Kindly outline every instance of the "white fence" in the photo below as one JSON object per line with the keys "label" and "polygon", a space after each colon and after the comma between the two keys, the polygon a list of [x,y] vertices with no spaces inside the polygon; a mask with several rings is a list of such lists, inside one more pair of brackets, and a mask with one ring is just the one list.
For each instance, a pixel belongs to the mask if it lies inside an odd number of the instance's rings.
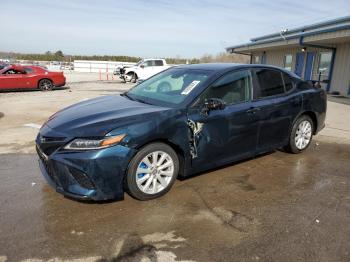
{"label": "white fence", "polygon": [[136,63],[124,62],[105,61],[101,61],[81,60],[74,60],[74,71],[81,72],[99,72],[104,73],[109,72],[107,73],[112,73],[116,67],[125,66],[130,66],[135,64]]}

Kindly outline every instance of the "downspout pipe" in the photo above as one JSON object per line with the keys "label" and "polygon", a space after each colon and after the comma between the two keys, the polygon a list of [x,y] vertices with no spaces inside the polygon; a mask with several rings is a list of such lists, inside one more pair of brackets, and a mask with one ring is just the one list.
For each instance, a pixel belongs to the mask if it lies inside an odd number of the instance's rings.
{"label": "downspout pipe", "polygon": [[334,66],[336,53],[336,48],[334,47],[325,46],[321,45],[318,45],[307,43],[304,42],[304,38],[302,35],[299,39],[299,45],[301,46],[318,48],[327,49],[332,51],[332,55],[331,62],[328,79],[329,82],[327,84],[326,91],[329,92],[331,87],[331,83],[332,79]]}

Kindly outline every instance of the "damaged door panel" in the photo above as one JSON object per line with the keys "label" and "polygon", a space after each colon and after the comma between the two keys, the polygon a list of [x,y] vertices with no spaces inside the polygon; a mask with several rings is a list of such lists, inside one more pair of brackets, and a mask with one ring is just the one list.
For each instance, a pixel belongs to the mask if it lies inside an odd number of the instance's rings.
{"label": "damaged door panel", "polygon": [[201,136],[201,132],[203,127],[203,123],[191,121],[189,118],[187,123],[189,128],[189,144],[191,156],[192,158],[196,158],[197,156],[197,144]]}
{"label": "damaged door panel", "polygon": [[[189,145],[192,158],[192,167],[197,168],[206,167],[215,163],[219,164],[244,157],[253,155],[255,151],[257,143],[259,121],[257,115],[249,113],[249,109],[251,106],[250,102],[241,104],[229,106],[223,110],[212,111],[206,116],[201,114],[199,110],[190,110],[188,117],[189,141]],[[208,162],[208,159],[212,160]]]}

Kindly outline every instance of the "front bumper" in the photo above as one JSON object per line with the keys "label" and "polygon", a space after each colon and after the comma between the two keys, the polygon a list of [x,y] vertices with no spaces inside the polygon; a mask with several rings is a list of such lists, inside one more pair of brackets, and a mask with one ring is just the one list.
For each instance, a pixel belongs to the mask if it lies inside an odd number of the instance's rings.
{"label": "front bumper", "polygon": [[68,197],[83,200],[93,200],[98,201],[114,199],[123,199],[124,194],[123,181],[129,162],[135,153],[135,150],[121,145],[116,145],[106,149],[83,151],[79,152],[57,151],[48,156],[43,153],[37,145],[37,150],[39,158],[39,165],[42,173],[50,185],[58,192]]}

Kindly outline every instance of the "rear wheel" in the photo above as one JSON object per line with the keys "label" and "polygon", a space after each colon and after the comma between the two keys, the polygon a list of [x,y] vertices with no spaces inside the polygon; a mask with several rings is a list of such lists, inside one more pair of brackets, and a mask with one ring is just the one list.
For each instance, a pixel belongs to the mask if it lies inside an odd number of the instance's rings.
{"label": "rear wheel", "polygon": [[171,147],[163,143],[153,143],[146,146],[139,151],[132,160],[127,173],[126,182],[130,194],[137,199],[142,200],[148,200],[160,197],[168,192],[174,183],[179,171],[179,161],[176,153]]}
{"label": "rear wheel", "polygon": [[292,129],[289,140],[289,144],[286,146],[286,150],[292,153],[299,153],[305,150],[310,145],[313,135],[314,125],[313,127],[313,122],[309,116],[305,115],[299,117],[295,122]]}
{"label": "rear wheel", "polygon": [[53,84],[51,80],[47,79],[42,79],[41,81],[40,79],[38,86],[41,91],[48,91],[52,90],[53,86]]}

